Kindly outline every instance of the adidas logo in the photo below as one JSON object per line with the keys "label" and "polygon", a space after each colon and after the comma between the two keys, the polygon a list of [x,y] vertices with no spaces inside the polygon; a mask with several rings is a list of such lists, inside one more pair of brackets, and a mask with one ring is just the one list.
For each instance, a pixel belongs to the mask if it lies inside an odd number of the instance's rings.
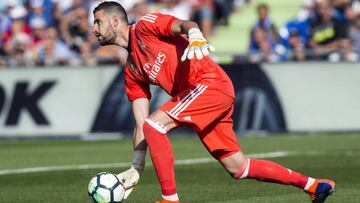
{"label": "adidas logo", "polygon": [[191,121],[191,116],[186,116],[182,118],[185,120]]}

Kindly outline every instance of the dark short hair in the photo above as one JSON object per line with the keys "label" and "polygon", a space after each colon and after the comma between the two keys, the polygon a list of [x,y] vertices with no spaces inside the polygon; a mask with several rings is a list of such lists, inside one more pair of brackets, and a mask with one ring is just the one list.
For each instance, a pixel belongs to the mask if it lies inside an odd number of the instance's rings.
{"label": "dark short hair", "polygon": [[264,3],[261,3],[257,5],[257,10],[259,11],[261,9],[269,10],[269,9],[268,5]]}
{"label": "dark short hair", "polygon": [[94,8],[93,13],[94,14],[99,11],[104,9],[105,13],[111,13],[119,15],[124,22],[128,22],[128,19],[127,14],[125,10],[118,2],[112,1],[103,1]]}

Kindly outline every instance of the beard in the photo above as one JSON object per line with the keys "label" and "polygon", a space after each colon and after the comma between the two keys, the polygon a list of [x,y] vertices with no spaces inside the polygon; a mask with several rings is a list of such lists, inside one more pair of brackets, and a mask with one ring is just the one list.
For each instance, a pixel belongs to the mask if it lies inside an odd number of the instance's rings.
{"label": "beard", "polygon": [[102,35],[98,37],[98,42],[99,40],[100,45],[104,46],[107,45],[111,45],[115,43],[116,39],[116,34],[112,33],[110,33],[109,36],[106,37]]}

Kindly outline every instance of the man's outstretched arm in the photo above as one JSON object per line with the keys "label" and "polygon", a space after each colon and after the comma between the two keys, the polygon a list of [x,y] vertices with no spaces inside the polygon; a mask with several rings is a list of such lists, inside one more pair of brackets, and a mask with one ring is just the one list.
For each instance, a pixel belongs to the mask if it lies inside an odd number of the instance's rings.
{"label": "man's outstretched arm", "polygon": [[189,44],[187,48],[186,48],[182,57],[181,58],[182,61],[185,61],[187,59],[192,59],[196,56],[197,59],[200,60],[205,56],[208,56],[210,51],[212,52],[216,50],[215,49],[212,45],[208,44],[208,42],[204,37],[198,26],[195,22],[177,19],[172,23],[171,30],[174,34],[187,34],[189,39]]}
{"label": "man's outstretched arm", "polygon": [[128,197],[132,191],[134,187],[138,182],[144,170],[145,164],[145,158],[147,146],[144,136],[143,129],[143,125],[145,120],[149,113],[149,100],[146,98],[141,98],[132,102],[132,108],[136,124],[134,129],[133,140],[133,145],[134,151],[132,164],[131,168],[117,175],[123,182],[126,189],[124,200]]}

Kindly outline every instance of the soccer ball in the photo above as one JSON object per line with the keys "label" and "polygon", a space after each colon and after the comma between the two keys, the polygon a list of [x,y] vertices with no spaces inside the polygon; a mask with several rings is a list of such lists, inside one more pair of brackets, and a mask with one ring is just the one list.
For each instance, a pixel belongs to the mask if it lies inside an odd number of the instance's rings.
{"label": "soccer ball", "polygon": [[88,193],[89,195],[95,203],[120,203],[123,199],[125,191],[123,184],[116,175],[112,174],[113,173],[101,172],[103,173],[99,173],[90,180],[88,187]]}

